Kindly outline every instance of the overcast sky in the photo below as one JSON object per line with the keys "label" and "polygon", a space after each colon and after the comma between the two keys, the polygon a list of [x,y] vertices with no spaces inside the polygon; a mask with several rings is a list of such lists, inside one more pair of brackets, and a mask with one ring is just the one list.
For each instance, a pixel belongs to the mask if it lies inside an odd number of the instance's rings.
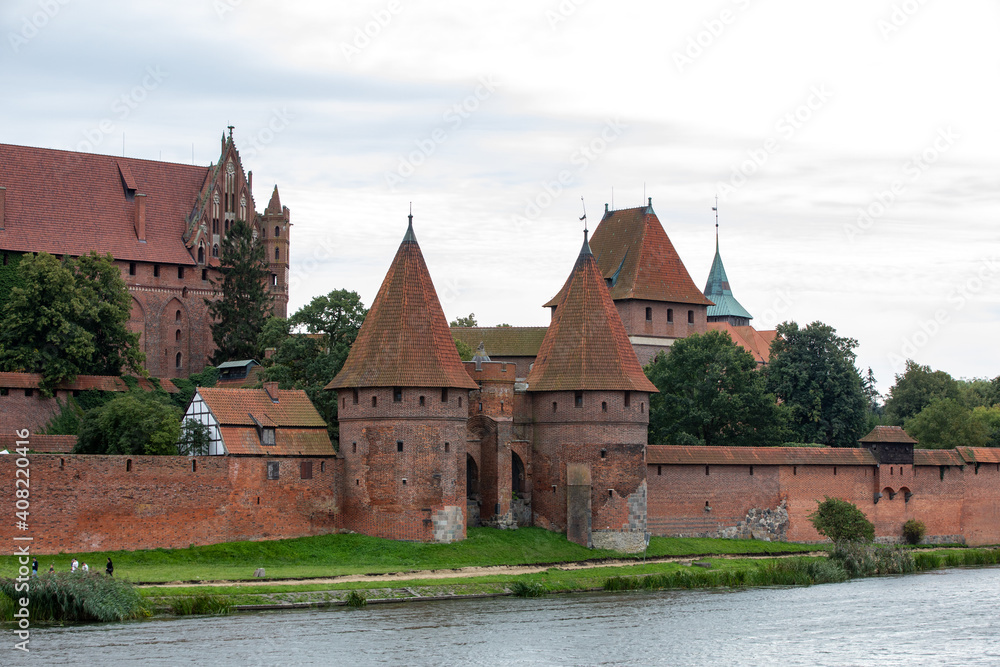
{"label": "overcast sky", "polygon": [[824,322],[859,341],[858,365],[873,368],[884,392],[908,356],[962,378],[1000,375],[1000,248],[996,232],[1000,207],[1000,39],[1000,6],[995,2],[725,0],[712,3],[575,0],[540,2],[368,2],[7,0],[0,8],[0,66],[3,73],[2,142],[116,154],[128,156],[206,165],[218,159],[220,137],[229,123],[254,180],[257,209],[263,210],[275,182],[293,215],[291,312],[315,296],[339,288],[356,289],[369,306],[403,235],[410,201],[418,237],[448,318],[475,312],[480,324],[544,325],[549,317],[541,305],[559,290],[580,247],[581,196],[594,228],[605,206],[635,207],[648,197],[696,284],[703,288],[714,252],[714,197],[719,195],[722,253],[734,293],[763,330],[785,320]]}

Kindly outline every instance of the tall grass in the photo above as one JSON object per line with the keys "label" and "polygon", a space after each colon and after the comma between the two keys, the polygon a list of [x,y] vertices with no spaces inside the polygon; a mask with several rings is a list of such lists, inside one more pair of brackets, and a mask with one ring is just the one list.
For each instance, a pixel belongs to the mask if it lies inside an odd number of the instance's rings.
{"label": "tall grass", "polygon": [[910,573],[917,569],[912,551],[896,546],[881,546],[868,543],[852,542],[842,542],[837,544],[829,558],[839,563],[851,578]]}
{"label": "tall grass", "polygon": [[914,554],[915,569],[921,571],[950,567],[993,565],[1000,564],[1000,549],[969,549],[967,550],[957,550],[946,552],[919,552]]}
{"label": "tall grass", "polygon": [[[110,578],[98,573],[72,572],[46,573],[31,578],[28,591],[15,591],[16,581],[11,578],[0,578],[0,592],[12,601],[27,597],[29,601],[28,610],[31,619],[42,621],[117,621],[148,616],[149,612],[137,590],[127,581]],[[1,620],[13,620],[14,605],[0,605],[0,613],[4,614]]]}
{"label": "tall grass", "polygon": [[170,601],[170,605],[172,612],[177,615],[229,614],[230,610],[230,604],[224,596],[201,594],[200,595],[181,597]]}
{"label": "tall grass", "polygon": [[511,594],[516,597],[529,598],[541,597],[547,594],[547,589],[540,582],[534,581],[529,582],[521,581],[514,581],[510,588]]}
{"label": "tall grass", "polygon": [[744,569],[710,570],[703,569],[679,570],[674,572],[636,577],[611,576],[604,582],[604,589],[609,591],[713,588],[736,588],[756,586],[784,586],[839,582],[849,579],[842,567],[830,560],[793,558],[766,562]]}

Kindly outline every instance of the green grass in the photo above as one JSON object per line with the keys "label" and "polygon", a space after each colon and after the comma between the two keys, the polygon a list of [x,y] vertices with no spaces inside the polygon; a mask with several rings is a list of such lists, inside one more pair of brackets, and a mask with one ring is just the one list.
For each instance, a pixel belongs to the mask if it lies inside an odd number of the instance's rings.
{"label": "green grass", "polygon": [[[139,582],[249,580],[258,566],[265,568],[268,578],[304,578],[479,566],[539,564],[620,558],[642,559],[642,554],[628,556],[607,550],[592,550],[570,542],[563,535],[538,528],[527,527],[512,532],[480,527],[469,529],[467,540],[450,544],[431,544],[393,541],[356,534],[341,534],[272,541],[230,543],[170,550],[165,549],[40,556],[41,570],[46,572],[50,563],[59,571],[68,571],[73,555],[91,564],[93,570],[102,570],[108,556],[115,563],[115,575]],[[788,543],[697,538],[661,538],[653,537],[647,555],[652,558],[667,556],[699,556],[711,554],[783,554],[823,549],[823,546]],[[0,576],[12,576],[17,570],[16,556],[0,556]]]}

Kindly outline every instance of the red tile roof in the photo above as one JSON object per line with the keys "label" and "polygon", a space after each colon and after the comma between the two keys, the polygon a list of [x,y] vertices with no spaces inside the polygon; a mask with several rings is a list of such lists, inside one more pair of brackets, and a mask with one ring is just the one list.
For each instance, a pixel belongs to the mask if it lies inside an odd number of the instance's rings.
{"label": "red tile roof", "polygon": [[[30,451],[46,453],[70,453],[78,440],[76,435],[52,435],[30,434],[28,447]],[[0,433],[0,450],[6,449],[12,453],[17,446],[17,440],[24,440],[11,433]]]}
{"label": "red tile roof", "polygon": [[[119,376],[103,376],[81,375],[71,382],[63,382],[56,386],[58,390],[80,391],[92,390],[124,392],[129,390],[129,385]],[[38,388],[42,378],[40,373],[0,372],[0,387],[11,388]],[[178,393],[179,389],[167,378],[159,379],[161,388],[168,393]],[[135,378],[139,388],[149,392],[155,389],[153,383],[144,378]]]}
{"label": "red tile roof", "polygon": [[647,463],[667,465],[812,465],[874,465],[878,462],[869,450],[858,448],[795,447],[729,447],[648,445],[647,450]]}
{"label": "red tile roof", "polygon": [[990,448],[958,447],[955,451],[959,454],[964,461],[970,463],[1000,463],[1000,449]]}
{"label": "red tile roof", "polygon": [[918,441],[909,436],[900,426],[878,425],[866,435],[859,439],[859,442],[866,443],[870,442],[875,443],[879,442],[916,444]]}
{"label": "red tile roof", "polygon": [[511,357],[516,356],[533,357],[537,355],[548,327],[450,327],[450,333],[454,339],[462,341],[474,349],[478,347],[479,343],[483,341],[487,354],[499,357]]}
{"label": "red tile roof", "polygon": [[528,391],[611,390],[654,392],[658,391],[644,374],[585,237],[583,247],[575,265],[561,292],[563,296],[545,335],[532,369],[527,376]]}
{"label": "red tile roof", "polygon": [[331,456],[335,453],[325,428],[321,429],[306,429],[276,428],[275,435],[276,444],[272,446],[265,446],[261,444],[259,435],[254,427],[221,427],[220,431],[227,453],[235,455],[293,456],[307,456],[320,455]]}
{"label": "red tile roof", "polygon": [[718,321],[716,322],[708,322],[707,326],[710,330],[725,331],[729,333],[733,341],[751,353],[759,364],[765,364],[769,362],[770,356],[770,345],[776,335],[776,330],[757,331],[751,326],[735,326],[726,321]]}
{"label": "red tile roof", "polygon": [[957,466],[963,465],[965,462],[961,455],[954,449],[944,450],[914,449],[914,461],[913,465],[940,466],[940,465]]}
{"label": "red tile roof", "polygon": [[[612,299],[637,299],[708,305],[713,304],[693,282],[652,208],[651,204],[645,207],[608,211],[594,232],[591,247],[596,257],[601,277],[614,280],[610,292]],[[550,307],[559,303],[563,296],[561,292],[544,305]]]}
{"label": "red tile roof", "polygon": [[473,389],[478,387],[464,369],[412,227],[412,215],[410,225],[341,371],[325,388],[332,389],[347,387],[444,387]]}
{"label": "red tile roof", "polygon": [[251,414],[261,423],[271,422],[274,426],[287,427],[304,427],[327,428],[325,423],[303,390],[278,390],[278,403],[273,402],[265,389],[210,388],[202,387],[196,389],[221,426],[255,426]]}
{"label": "red tile roof", "polygon": [[[93,250],[124,260],[194,265],[194,260],[183,240],[188,218],[198,203],[200,193],[209,175],[210,168],[122,157],[0,144],[0,187],[6,187],[5,223],[0,231],[0,249],[27,252],[47,251],[51,254],[79,256]],[[135,193],[146,194],[146,242],[139,241],[134,226],[136,203],[125,194],[131,184]]]}

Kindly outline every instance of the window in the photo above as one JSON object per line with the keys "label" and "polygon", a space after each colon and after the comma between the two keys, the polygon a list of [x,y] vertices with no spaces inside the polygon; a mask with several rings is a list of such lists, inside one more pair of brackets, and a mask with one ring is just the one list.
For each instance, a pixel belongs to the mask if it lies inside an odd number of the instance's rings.
{"label": "window", "polygon": [[271,276],[271,285],[273,286],[277,286],[278,282],[277,278],[277,274],[272,273]]}
{"label": "window", "polygon": [[[267,461],[267,480],[275,480],[279,479],[279,461]],[[258,500],[259,503],[259,497]]]}
{"label": "window", "polygon": [[705,467],[705,474],[707,477],[710,473],[710,468],[707,464]]}
{"label": "window", "polygon": [[397,441],[397,452],[402,452],[403,450],[403,441]]}
{"label": "window", "polygon": [[212,231],[213,235],[217,235],[218,233],[218,218],[214,218],[212,222]]}
{"label": "window", "polygon": [[[183,281],[184,275],[184,266],[178,266],[177,271],[178,279]],[[203,254],[203,250],[199,247],[199,257],[201,258]]]}
{"label": "window", "polygon": [[423,396],[419,396],[419,406],[423,407],[425,404],[425,397]]}
{"label": "window", "polygon": [[218,258],[219,256],[219,245],[215,244],[212,249],[212,256]]}
{"label": "window", "polygon": [[196,460],[192,460],[192,472],[197,472],[197,462]]}
{"label": "window", "polygon": [[554,414],[557,410],[557,402],[553,402],[552,405],[552,411]]}
{"label": "window", "polygon": [[607,450],[603,448],[600,451],[600,456],[602,459],[606,458]]}
{"label": "window", "polygon": [[29,397],[33,396],[33,389],[31,388],[26,388],[24,391],[24,396]]}
{"label": "window", "polygon": [[462,407],[463,398],[460,396],[458,398],[458,407]]}
{"label": "window", "polygon": [[129,275],[133,276],[136,275],[136,263],[134,262],[130,262],[129,267]]}
{"label": "window", "polygon": [[154,278],[155,277],[159,277],[160,273],[160,267],[158,264],[154,264],[153,271]]}
{"label": "window", "polygon": [[750,467],[749,465],[749,475],[752,476],[754,475],[754,472],[752,464]]}
{"label": "window", "polygon": [[483,403],[480,401],[478,405],[478,408],[479,412],[482,412],[483,408]]}
{"label": "window", "polygon": [[371,403],[371,404],[373,408],[377,407],[377,396],[372,396]]}
{"label": "window", "polygon": [[203,264],[205,260],[205,255],[204,246],[199,246],[197,263],[199,264]]}
{"label": "window", "polygon": [[447,402],[448,400],[448,388],[442,388],[441,393],[441,402]]}
{"label": "window", "polygon": [[449,442],[445,442],[444,449],[445,453],[451,452],[450,451],[450,444]]}
{"label": "window", "polygon": [[357,442],[352,442],[352,453],[357,453]]}
{"label": "window", "polygon": [[607,402],[602,402],[602,412],[607,412]]}
{"label": "window", "polygon": [[357,405],[359,402],[359,392],[357,388],[352,389],[352,398],[353,404]]}
{"label": "window", "polygon": [[652,320],[652,308],[650,307],[646,307],[645,310],[645,317],[646,321],[651,322]]}
{"label": "window", "polygon": [[574,399],[576,408],[583,408],[583,391],[576,391]]}
{"label": "window", "polygon": [[280,250],[279,248],[275,248],[274,257],[275,261],[281,260],[280,259]]}
{"label": "window", "polygon": [[271,427],[262,427],[261,432],[261,444],[265,446],[273,446],[276,444],[275,433],[275,428]]}
{"label": "window", "polygon": [[177,322],[181,321],[181,312],[180,310],[176,310],[175,315],[175,322]]}
{"label": "window", "polygon": [[393,402],[403,402],[403,391],[401,387],[395,387],[393,390]]}
{"label": "window", "polygon": [[182,368],[182,353],[178,352],[176,355],[175,360],[175,367],[178,369]]}
{"label": "window", "polygon": [[126,470],[127,472],[131,472],[132,466],[132,460],[127,458],[126,463]]}
{"label": "window", "polygon": [[1,388],[0,389],[0,396],[8,396],[9,394],[9,390],[7,387],[3,387]]}
{"label": "window", "polygon": [[300,479],[312,479],[313,475],[312,466],[313,465],[311,461],[304,461],[300,463]]}
{"label": "window", "polygon": [[207,269],[202,269],[201,273],[201,277],[202,281],[206,281],[208,280]]}
{"label": "window", "polygon": [[175,332],[175,341],[180,341],[181,339],[181,331],[182,330],[178,329]]}
{"label": "window", "polygon": [[694,311],[689,309],[688,314],[688,323],[693,325],[694,321]]}
{"label": "window", "polygon": [[662,465],[658,465],[657,468],[657,475],[660,476],[662,475]]}
{"label": "window", "polygon": [[624,406],[626,407],[630,407],[630,392],[625,390],[624,395]]}
{"label": "window", "polygon": [[274,237],[276,238],[280,237],[280,228],[279,226],[275,226],[274,231]]}

